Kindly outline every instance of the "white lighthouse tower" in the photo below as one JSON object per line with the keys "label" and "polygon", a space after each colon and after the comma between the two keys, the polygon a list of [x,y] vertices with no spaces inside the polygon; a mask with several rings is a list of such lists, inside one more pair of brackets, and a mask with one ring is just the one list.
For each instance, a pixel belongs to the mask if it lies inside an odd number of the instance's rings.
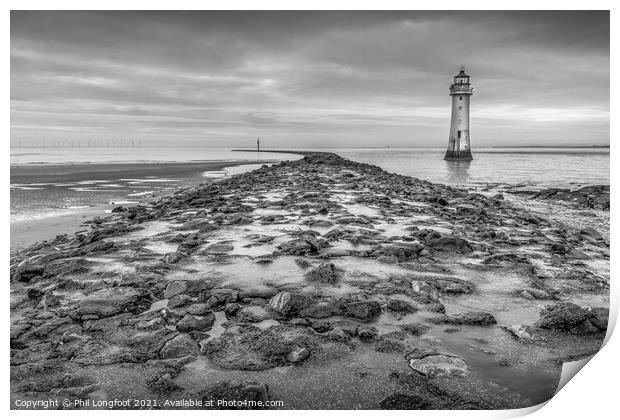
{"label": "white lighthouse tower", "polygon": [[469,81],[470,76],[465,73],[465,67],[461,66],[459,74],[454,77],[454,81],[450,88],[450,95],[452,98],[452,108],[449,143],[448,147],[444,160],[473,160],[470,145],[470,131],[469,120],[470,98],[473,94],[474,90]]}

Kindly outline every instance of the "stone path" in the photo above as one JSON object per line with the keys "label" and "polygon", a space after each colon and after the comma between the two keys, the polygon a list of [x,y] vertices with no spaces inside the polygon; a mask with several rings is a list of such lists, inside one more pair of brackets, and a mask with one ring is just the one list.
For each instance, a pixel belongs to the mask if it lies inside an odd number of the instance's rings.
{"label": "stone path", "polygon": [[188,189],[147,205],[116,209],[110,218],[92,220],[87,230],[26,249],[11,260],[11,399],[62,396],[100,400],[126,398],[210,401],[219,398],[284,401],[284,408],[509,408],[527,406],[550,398],[558,381],[562,362],[597,352],[606,329],[609,294],[609,242],[593,228],[569,229],[508,203],[500,196],[482,195],[385,172],[378,167],[349,161],[331,154],[309,153],[303,160],[287,162]]}

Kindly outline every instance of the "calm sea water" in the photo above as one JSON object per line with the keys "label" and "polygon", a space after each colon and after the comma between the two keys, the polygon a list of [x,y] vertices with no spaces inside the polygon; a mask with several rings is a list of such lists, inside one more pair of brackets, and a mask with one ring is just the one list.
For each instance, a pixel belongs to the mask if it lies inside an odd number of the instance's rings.
{"label": "calm sea water", "polygon": [[582,185],[610,184],[610,160],[609,149],[587,149],[541,148],[497,149],[474,149],[474,160],[469,162],[449,162],[443,160],[445,149],[377,149],[333,150],[338,154],[353,160],[377,165],[389,171],[445,184],[463,186],[487,184],[522,184],[540,187],[574,187]]}
{"label": "calm sea water", "polygon": [[[104,182],[93,175],[92,181],[83,177],[56,185],[42,182],[25,183],[11,180],[11,219],[30,218],[53,208],[74,208],[129,198],[134,200],[162,189],[170,190],[180,186],[201,181],[201,177],[220,177],[254,169],[256,165],[233,166],[233,162],[253,160],[270,160],[297,159],[299,155],[259,152],[234,152],[229,149],[217,148],[136,148],[103,149],[85,148],[59,149],[13,148],[11,152],[11,164],[22,167],[30,165],[56,165],[66,163],[77,165],[94,163],[225,161],[230,161],[232,166],[215,173],[191,174],[192,179],[158,175],[141,179],[109,179]],[[609,149],[479,149],[474,151],[474,160],[469,162],[448,162],[443,160],[444,149],[328,149],[332,152],[353,160],[377,165],[392,172],[451,185],[468,186],[516,184],[537,187],[575,187],[593,184],[609,184],[610,174],[610,160]]]}
{"label": "calm sea water", "polygon": [[291,156],[285,156],[281,154],[248,152],[232,152],[230,148],[165,148],[146,147],[142,148],[11,148],[11,154],[10,159],[11,165],[29,165],[77,163],[166,162],[205,161],[217,161],[262,160],[277,160],[295,158]]}
{"label": "calm sea water", "polygon": [[[506,148],[474,149],[474,160],[470,162],[448,162],[443,160],[445,149],[331,149],[327,150],[353,160],[377,165],[392,172],[450,185],[509,184],[567,187],[596,184],[610,184],[610,161],[609,148]],[[149,162],[216,161],[259,160],[277,160],[295,158],[295,156],[261,152],[233,152],[227,148],[140,148],[136,149],[88,148],[58,149],[11,148],[11,165],[76,163]]]}
{"label": "calm sea water", "polygon": [[[42,233],[54,223],[58,226],[47,233],[51,239],[55,234],[76,230],[77,219],[109,211],[115,205],[125,203],[129,204],[158,195],[170,193],[177,188],[198,183],[209,177],[217,178],[255,169],[261,165],[239,165],[240,161],[270,161],[301,158],[297,155],[262,152],[233,152],[229,149],[191,148],[53,149],[20,148],[11,150],[11,165],[19,168],[20,173],[28,173],[27,166],[49,165],[52,172],[60,164],[72,164],[61,169],[68,174],[61,182],[49,182],[44,178],[29,182],[27,177],[11,176],[11,244],[17,245],[48,238]],[[592,184],[610,184],[610,160],[609,149],[537,149],[474,149],[474,160],[470,162],[447,162],[443,160],[444,149],[331,149],[327,150],[353,160],[377,165],[389,171],[435,182],[458,186],[473,187],[488,185],[516,184],[533,187],[575,187]],[[141,174],[137,176],[109,176],[102,180],[100,173],[86,174],[82,171],[71,178],[73,169],[92,163],[171,162],[189,162],[194,161],[225,161],[231,164],[216,171],[204,172]],[[31,236],[22,236],[27,231],[31,232]],[[71,219],[71,222],[58,222]]]}

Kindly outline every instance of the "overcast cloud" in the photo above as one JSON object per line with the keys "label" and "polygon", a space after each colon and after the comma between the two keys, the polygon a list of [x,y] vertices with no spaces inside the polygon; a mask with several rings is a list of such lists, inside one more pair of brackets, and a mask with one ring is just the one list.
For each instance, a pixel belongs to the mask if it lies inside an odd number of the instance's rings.
{"label": "overcast cloud", "polygon": [[143,144],[226,146],[252,145],[258,135],[265,146],[292,147],[446,147],[450,114],[449,84],[461,64],[466,65],[477,91],[472,100],[472,146],[609,144],[609,13],[597,12],[264,12],[11,12],[11,143],[67,139],[97,140],[116,139],[141,140]]}

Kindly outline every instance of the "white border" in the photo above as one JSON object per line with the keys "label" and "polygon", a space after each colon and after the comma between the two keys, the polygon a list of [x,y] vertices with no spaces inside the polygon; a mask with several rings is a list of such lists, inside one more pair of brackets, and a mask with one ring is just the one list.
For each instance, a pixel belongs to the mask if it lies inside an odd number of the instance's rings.
{"label": "white border", "polygon": [[[318,0],[289,2],[268,0],[250,1],[231,0],[224,2],[181,0],[170,2],[155,0],[144,2],[126,0],[90,1],[9,1],[3,20],[4,42],[2,95],[8,103],[4,111],[4,147],[9,148],[10,128],[10,9],[120,10],[151,9],[163,10],[204,9],[223,10],[244,9],[249,10],[268,9],[308,10],[312,9],[335,10],[353,9],[372,10],[406,9],[421,10],[460,10],[466,8],[473,10],[611,10],[611,52],[618,46],[618,31],[617,2],[593,0],[586,2],[572,1],[524,0],[517,2],[499,2],[472,0],[420,2],[397,0],[385,0],[378,2],[363,0],[352,2]],[[370,412],[344,411],[336,415],[374,418],[378,415],[403,418],[429,418],[433,419],[456,418],[474,419],[511,418],[534,412],[530,419],[557,418],[568,419],[609,418],[617,416],[617,386],[620,370],[617,356],[620,352],[620,345],[617,337],[612,336],[602,350],[592,358],[585,368],[543,407],[519,410],[495,411],[468,411],[448,412],[444,411]],[[112,415],[116,417],[133,417],[145,415],[156,419],[179,415],[204,418],[209,416],[224,419],[250,416],[254,419],[289,417],[292,413],[284,411],[227,412],[223,411],[199,412],[154,411],[142,412],[122,412],[92,411],[87,414],[94,419],[104,419]],[[2,365],[4,395],[1,401],[2,407],[11,417],[32,418],[40,416],[66,418],[82,418],[86,413],[74,411],[69,412],[9,411],[9,348],[6,344],[2,349],[5,361]],[[3,237],[9,238],[9,180],[10,154],[5,152],[2,169],[5,182],[3,192],[4,212]],[[7,275],[3,291],[5,306],[5,318],[2,327],[3,338],[8,342],[10,312]],[[611,92],[617,92],[618,64],[616,54],[611,54]],[[618,311],[619,293],[612,280],[612,310],[609,319],[615,324]],[[9,240],[4,240],[1,253],[5,256],[4,273],[8,273]],[[312,418],[322,415],[323,411],[297,411],[291,415]],[[617,120],[611,119],[611,140],[619,133]],[[611,182],[615,186],[618,179],[618,168],[611,164]],[[616,195],[612,194],[612,218],[619,204]],[[618,238],[613,221],[611,227],[612,248]],[[611,110],[617,109],[618,100],[616,95],[611,95]],[[611,141],[611,162],[616,154],[615,141]],[[611,277],[615,279],[617,271],[612,263]]]}

